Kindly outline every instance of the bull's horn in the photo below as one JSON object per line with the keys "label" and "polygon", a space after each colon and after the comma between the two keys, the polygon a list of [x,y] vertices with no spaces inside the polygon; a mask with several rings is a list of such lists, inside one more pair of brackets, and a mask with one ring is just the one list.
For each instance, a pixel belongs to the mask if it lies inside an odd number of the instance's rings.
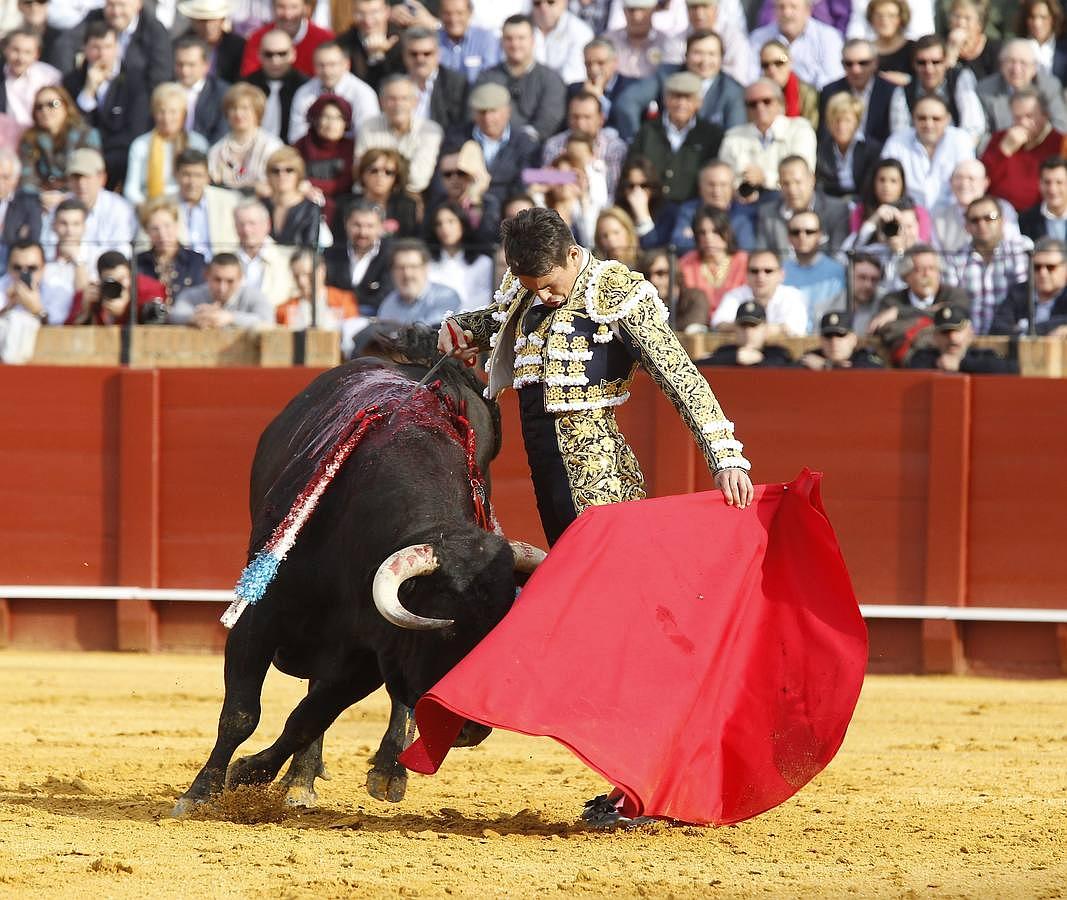
{"label": "bull's horn", "polygon": [[440,564],[431,544],[419,544],[406,547],[393,553],[380,565],[374,578],[372,590],[375,606],[385,619],[400,628],[416,630],[434,630],[451,626],[455,620],[420,617],[410,612],[399,602],[398,592],[401,584],[409,578],[431,573],[438,569]]}
{"label": "bull's horn", "polygon": [[520,541],[508,540],[514,555],[515,562],[514,567],[516,571],[529,574],[533,572],[541,562],[543,562],[547,555],[544,551],[530,544]]}

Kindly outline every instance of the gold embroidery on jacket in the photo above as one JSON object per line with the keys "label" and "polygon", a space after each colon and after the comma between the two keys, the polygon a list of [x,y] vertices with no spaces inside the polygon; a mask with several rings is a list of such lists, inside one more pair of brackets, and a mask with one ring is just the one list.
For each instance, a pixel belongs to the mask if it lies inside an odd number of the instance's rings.
{"label": "gold embroidery on jacket", "polygon": [[637,459],[618,429],[613,410],[607,409],[594,409],[562,414],[556,417],[555,426],[558,444],[567,475],[575,508],[579,513],[588,506],[640,499],[645,497],[644,482]]}

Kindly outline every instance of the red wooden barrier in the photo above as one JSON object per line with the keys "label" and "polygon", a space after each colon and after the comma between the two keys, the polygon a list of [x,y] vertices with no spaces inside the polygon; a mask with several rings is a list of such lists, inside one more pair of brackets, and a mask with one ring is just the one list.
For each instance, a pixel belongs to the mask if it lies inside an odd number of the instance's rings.
{"label": "red wooden barrier", "polygon": [[[824,494],[862,603],[1067,607],[1057,544],[1067,528],[1067,431],[1060,425],[1067,402],[1067,381],[1008,378],[979,379],[923,373],[708,370],[713,386],[735,423],[759,481],[788,481],[805,465],[826,472]],[[0,369],[0,403],[6,412],[0,455],[0,584],[124,584],[144,587],[223,588],[231,586],[244,561],[247,536],[247,486],[250,461],[262,426],[317,373],[306,369],[137,370],[41,367]],[[0,600],[0,644],[73,648],[219,649],[224,639],[214,603]],[[1053,625],[872,621],[872,671],[974,671],[1050,675],[1066,671],[1067,629]],[[651,383],[641,378],[618,416],[642,463],[651,494],[710,489],[710,475],[678,417]],[[492,469],[494,502],[509,536],[542,543],[512,393],[502,398],[506,447]]]}

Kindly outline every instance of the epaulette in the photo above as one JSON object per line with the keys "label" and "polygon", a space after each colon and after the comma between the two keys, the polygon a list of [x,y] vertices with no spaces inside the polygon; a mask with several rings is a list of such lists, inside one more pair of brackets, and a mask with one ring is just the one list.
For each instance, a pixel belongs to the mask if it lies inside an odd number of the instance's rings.
{"label": "epaulette", "polygon": [[594,337],[594,342],[605,343],[611,340],[610,326],[631,314],[643,298],[648,298],[656,304],[664,321],[668,318],[669,314],[652,285],[644,279],[642,275],[631,271],[622,263],[612,261],[595,263],[596,268],[590,275],[586,290],[585,304],[587,314],[599,327]]}

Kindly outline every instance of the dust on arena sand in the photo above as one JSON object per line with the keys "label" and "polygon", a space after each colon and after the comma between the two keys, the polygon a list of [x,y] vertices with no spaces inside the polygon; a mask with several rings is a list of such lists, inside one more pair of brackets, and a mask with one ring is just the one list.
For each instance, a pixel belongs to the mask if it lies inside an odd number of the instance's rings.
{"label": "dust on arena sand", "polygon": [[[407,799],[397,806],[374,801],[362,789],[367,760],[384,728],[387,707],[381,693],[346,713],[327,737],[326,760],[334,780],[319,784],[320,809],[290,810],[268,791],[233,796],[187,820],[168,819],[169,808],[203,763],[211,745],[221,696],[220,657],[7,653],[0,654],[0,743],[6,763],[0,775],[0,893],[15,896],[197,897],[230,895],[276,897],[609,894],[623,896],[884,896],[1061,897],[1067,887],[1067,683],[890,677],[870,677],[845,744],[833,764],[794,800],[752,821],[719,830],[657,824],[622,833],[584,831],[574,823],[582,801],[604,789],[600,780],[552,741],[497,732],[480,748],[453,752],[436,778],[411,777]],[[304,685],[272,672],[265,693],[263,722],[244,752],[271,741]]]}

